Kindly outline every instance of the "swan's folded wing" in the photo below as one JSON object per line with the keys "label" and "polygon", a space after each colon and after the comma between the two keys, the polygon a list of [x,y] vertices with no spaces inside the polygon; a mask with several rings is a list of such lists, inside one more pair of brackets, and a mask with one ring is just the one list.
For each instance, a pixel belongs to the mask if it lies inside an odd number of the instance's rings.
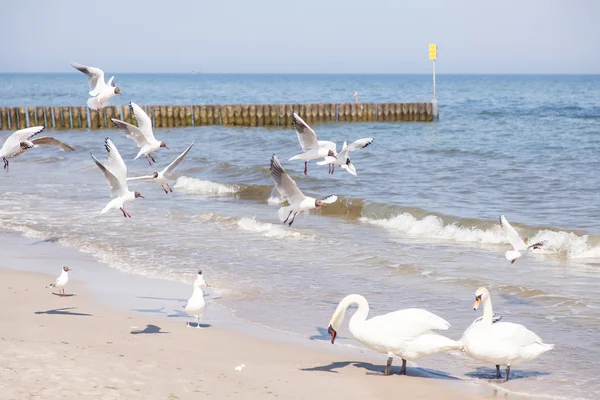
{"label": "swan's folded wing", "polygon": [[507,345],[518,346],[527,346],[536,343],[543,343],[543,340],[537,335],[522,325],[508,322],[498,322],[493,324],[489,333],[490,337],[500,346],[504,343]]}
{"label": "swan's folded wing", "polygon": [[379,331],[386,336],[393,336],[406,339],[413,338],[431,330],[447,330],[451,325],[442,318],[428,311],[421,309],[412,308],[400,310],[368,319],[366,323],[373,327],[373,330]]}

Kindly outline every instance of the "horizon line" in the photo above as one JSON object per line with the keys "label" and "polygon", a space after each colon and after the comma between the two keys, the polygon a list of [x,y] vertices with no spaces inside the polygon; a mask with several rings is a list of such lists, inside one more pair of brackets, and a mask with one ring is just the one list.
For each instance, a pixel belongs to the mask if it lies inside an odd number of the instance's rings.
{"label": "horizon line", "polygon": [[[416,75],[431,76],[432,72],[197,72],[193,71],[189,72],[124,72],[110,72],[110,74],[156,75]],[[492,76],[538,76],[542,75],[549,76],[593,76],[600,75],[600,72],[587,72],[583,73],[573,72],[436,72],[436,76],[441,75],[469,75]],[[0,75],[5,74],[23,75],[32,74],[71,74],[76,75],[81,73],[77,71],[58,72],[40,71],[22,72],[6,71],[0,73]]]}

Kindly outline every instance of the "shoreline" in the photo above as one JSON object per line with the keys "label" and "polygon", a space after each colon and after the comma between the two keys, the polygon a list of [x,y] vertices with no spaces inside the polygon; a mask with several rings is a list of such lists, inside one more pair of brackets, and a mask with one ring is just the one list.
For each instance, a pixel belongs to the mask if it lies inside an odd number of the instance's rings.
{"label": "shoreline", "polygon": [[[160,375],[168,375],[170,366],[184,361],[180,354],[187,353],[197,368],[202,368],[207,360],[214,370],[207,369],[201,374],[211,382],[210,390],[196,389],[212,398],[236,395],[225,381],[221,384],[220,379],[234,379],[248,398],[276,395],[282,398],[331,398],[330,389],[335,387],[341,398],[361,398],[378,399],[397,394],[398,389],[414,398],[480,399],[494,397],[497,390],[483,382],[459,379],[446,374],[409,366],[407,377],[397,375],[400,366],[394,362],[392,377],[381,377],[385,359],[376,353],[356,347],[325,346],[325,342],[308,340],[239,320],[214,304],[218,297],[207,296],[208,308],[201,323],[208,327],[198,330],[184,327],[185,314],[178,310],[191,292],[191,285],[128,274],[106,266],[84,253],[49,242],[33,242],[16,233],[0,235],[15,244],[32,246],[27,253],[9,254],[0,265],[0,275],[3,279],[0,301],[12,305],[3,309],[1,317],[7,323],[0,327],[1,343],[10,345],[3,364],[8,372],[33,363],[65,349],[74,357],[69,362],[74,369],[81,369],[79,353],[83,352],[86,360],[100,357],[111,348],[118,348],[121,353],[131,350],[139,360],[130,362],[123,373],[133,371],[148,357],[155,358],[159,367],[141,381],[146,383],[132,391],[133,377],[112,389],[107,385],[90,388],[85,379],[80,382],[60,381],[63,390],[93,390],[94,395],[119,391],[131,398],[138,394],[143,398],[166,398],[172,394],[178,398],[191,392],[170,383],[182,379],[183,364],[169,371],[175,375],[163,384],[171,390],[162,396],[158,387],[146,393],[143,388],[153,387]],[[63,298],[52,296],[46,286],[55,279],[63,263],[72,267],[67,293],[77,295]],[[111,363],[98,362],[87,367],[87,378],[113,374]],[[133,337],[156,337],[158,342],[143,348],[133,346]],[[35,354],[24,352],[15,344],[24,342],[36,348]],[[262,382],[263,388],[271,388],[270,394],[248,383],[246,375],[252,375],[252,383]],[[191,387],[196,373],[185,372],[183,380]],[[48,360],[47,370],[37,368],[37,374],[49,373],[53,364]],[[189,346],[192,342],[194,346],[208,345],[197,353]],[[285,371],[285,385],[282,378],[275,378],[280,370]],[[242,372],[234,371],[235,366],[246,364]],[[30,387],[41,390],[38,383],[32,382]],[[141,282],[146,296],[139,296]],[[53,398],[51,393],[46,391],[42,398]],[[107,347],[106,336],[115,338]],[[166,302],[174,312],[165,311]],[[177,356],[167,356],[166,348]],[[13,379],[27,374],[24,370]],[[129,286],[130,294],[122,291]],[[74,310],[60,310],[76,306]],[[268,370],[274,370],[272,374],[264,374]],[[57,340],[65,336],[69,340]],[[10,248],[19,251],[18,246]]]}

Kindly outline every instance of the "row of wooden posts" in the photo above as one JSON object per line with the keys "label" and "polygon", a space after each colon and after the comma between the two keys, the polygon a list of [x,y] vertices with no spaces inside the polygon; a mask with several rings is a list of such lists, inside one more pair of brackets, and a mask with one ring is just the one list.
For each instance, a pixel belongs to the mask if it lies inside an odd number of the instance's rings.
{"label": "row of wooden posts", "polygon": [[[151,118],[155,127],[163,128],[214,125],[255,126],[287,126],[292,124],[292,113],[298,113],[308,124],[323,122],[412,121],[434,121],[432,102],[427,103],[353,103],[331,104],[286,104],[270,105],[266,104],[224,105],[141,106]],[[100,129],[113,127],[110,118],[116,118],[131,123],[135,122],[128,106],[109,106],[100,110],[91,110],[84,106],[76,107],[0,107],[0,130],[15,130],[33,126],[43,125],[49,128],[63,129],[80,128]]]}

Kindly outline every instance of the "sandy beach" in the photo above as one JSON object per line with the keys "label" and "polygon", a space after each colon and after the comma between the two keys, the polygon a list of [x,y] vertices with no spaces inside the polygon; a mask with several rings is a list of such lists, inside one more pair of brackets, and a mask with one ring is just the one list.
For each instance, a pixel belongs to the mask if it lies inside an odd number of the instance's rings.
{"label": "sandy beach", "polygon": [[[326,399],[385,399],[402,393],[403,397],[414,399],[478,399],[484,396],[467,393],[435,379],[411,376],[396,375],[385,377],[379,372],[383,367],[356,359],[343,358],[335,351],[317,350],[243,335],[212,325],[209,317],[205,319],[203,328],[186,328],[184,321],[170,321],[163,317],[139,315],[105,307],[93,299],[82,283],[70,281],[67,289],[68,297],[53,295],[50,288],[45,288],[54,278],[42,274],[4,269],[0,269],[0,358],[0,384],[3,399],[60,399],[64,398],[141,399],[235,398]],[[243,364],[242,372],[234,368]]]}

